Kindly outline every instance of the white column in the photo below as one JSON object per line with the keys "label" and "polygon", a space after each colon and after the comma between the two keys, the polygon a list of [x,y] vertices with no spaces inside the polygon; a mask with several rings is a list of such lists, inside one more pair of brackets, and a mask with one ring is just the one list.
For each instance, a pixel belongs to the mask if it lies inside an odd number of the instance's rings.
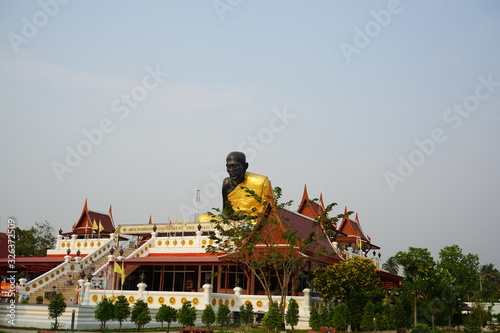
{"label": "white column", "polygon": [[72,238],[71,241],[71,249],[75,250],[76,252],[77,248],[76,245],[77,237],[79,237],[75,234],[74,234],[70,237]]}
{"label": "white column", "polygon": [[201,287],[204,289],[203,300],[204,304],[211,304],[212,291],[213,287],[211,284],[205,284]]}
{"label": "white column", "polygon": [[90,295],[90,291],[92,283],[90,281],[86,281],[84,284],[84,295],[82,303],[82,305],[89,305]]}
{"label": "white column", "polygon": [[243,288],[236,286],[233,290],[236,297],[236,307],[238,308],[242,305],[241,298],[241,294],[243,290]]}
{"label": "white column", "polygon": [[303,290],[304,296],[304,300],[303,305],[305,312],[309,314],[310,313],[311,301],[311,297],[310,292],[312,291],[308,288],[307,288]]}
{"label": "white column", "polygon": [[146,290],[147,285],[144,283],[142,282],[137,285],[138,289],[138,294],[137,299],[139,299],[143,300],[144,298],[145,288]]}

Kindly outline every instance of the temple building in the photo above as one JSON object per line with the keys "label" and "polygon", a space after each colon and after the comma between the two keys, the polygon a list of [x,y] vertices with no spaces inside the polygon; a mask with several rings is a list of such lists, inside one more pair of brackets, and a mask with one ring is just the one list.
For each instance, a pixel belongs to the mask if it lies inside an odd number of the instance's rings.
{"label": "temple building", "polygon": [[[147,223],[131,225],[115,225],[111,208],[108,213],[100,213],[90,210],[85,200],[80,218],[65,231],[60,230],[55,248],[48,250],[46,257],[17,257],[17,271],[23,271],[25,277],[21,278],[20,299],[27,299],[30,304],[35,302],[37,296],[49,297],[50,292],[54,289],[64,294],[69,303],[76,307],[80,325],[95,325],[88,311],[99,301],[106,297],[114,299],[121,294],[125,295],[131,303],[140,298],[146,300],[154,313],[163,303],[178,308],[186,301],[190,301],[200,313],[207,303],[216,307],[221,304],[227,304],[233,312],[238,313],[240,305],[248,301],[252,302],[256,313],[264,314],[268,307],[268,301],[261,283],[242,265],[229,261],[221,255],[207,253],[206,247],[214,242],[210,236],[219,233],[214,222],[167,221],[158,224],[150,217]],[[380,248],[364,233],[357,214],[351,220],[346,207],[342,221],[317,231],[324,234],[308,253],[296,253],[307,262],[306,269],[295,274],[292,279],[288,297],[292,297],[299,302],[301,319],[297,327],[307,328],[310,308],[322,306],[322,301],[309,286],[316,265],[331,265],[356,256],[367,257],[373,261],[382,286],[390,288],[398,285],[401,277],[381,270]],[[321,193],[319,200],[311,201],[305,187],[297,211],[280,208],[275,211],[280,225],[271,233],[276,246],[286,245],[281,233],[288,229],[293,230],[304,239],[311,230],[318,227],[315,222],[326,210]],[[282,295],[275,276],[270,276],[272,294],[277,296]],[[29,315],[34,319],[22,318],[26,326],[36,326],[37,317]],[[0,267],[5,273],[8,269],[7,258],[0,258]],[[324,250],[322,256],[315,256],[314,250],[320,248]],[[81,289],[77,295],[74,290],[79,285]]]}

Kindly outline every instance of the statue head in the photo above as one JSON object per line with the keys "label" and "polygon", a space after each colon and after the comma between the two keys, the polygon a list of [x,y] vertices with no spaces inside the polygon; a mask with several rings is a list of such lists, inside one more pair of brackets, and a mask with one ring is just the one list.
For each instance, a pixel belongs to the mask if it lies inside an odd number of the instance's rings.
{"label": "statue head", "polygon": [[246,157],[244,153],[240,152],[232,152],[227,155],[226,161],[226,168],[232,181],[238,184],[243,182],[245,178],[245,173],[248,167],[248,163],[246,161]]}

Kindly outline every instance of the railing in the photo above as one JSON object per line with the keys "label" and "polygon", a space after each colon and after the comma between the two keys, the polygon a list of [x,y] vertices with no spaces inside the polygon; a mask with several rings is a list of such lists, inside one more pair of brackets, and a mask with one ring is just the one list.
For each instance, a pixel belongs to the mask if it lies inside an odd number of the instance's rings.
{"label": "railing", "polygon": [[71,261],[72,257],[68,255],[65,257],[65,261],[54,268],[26,283],[20,291],[20,295],[29,295],[65,275],[70,272],[77,272],[90,266],[93,262],[98,260],[104,256],[111,247],[114,241],[114,236],[112,233],[109,239],[100,246],[78,261]]}

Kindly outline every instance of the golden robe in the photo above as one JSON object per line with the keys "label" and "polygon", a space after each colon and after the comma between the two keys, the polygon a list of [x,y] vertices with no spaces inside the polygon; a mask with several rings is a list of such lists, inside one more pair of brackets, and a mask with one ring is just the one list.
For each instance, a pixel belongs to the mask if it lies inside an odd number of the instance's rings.
{"label": "golden robe", "polygon": [[247,192],[247,188],[253,191],[264,200],[269,193],[269,180],[267,176],[246,172],[245,175],[245,180],[236,187],[233,191],[228,194],[228,198],[235,212],[244,214],[254,216],[261,212],[263,206],[254,197]]}

